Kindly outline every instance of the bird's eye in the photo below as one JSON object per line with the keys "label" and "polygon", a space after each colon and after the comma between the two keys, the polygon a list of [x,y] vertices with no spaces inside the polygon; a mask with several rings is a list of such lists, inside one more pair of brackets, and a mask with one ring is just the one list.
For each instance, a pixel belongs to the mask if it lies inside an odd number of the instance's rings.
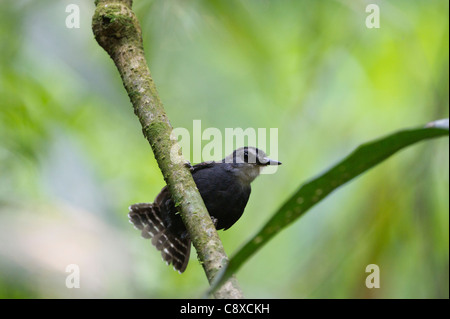
{"label": "bird's eye", "polygon": [[248,151],[244,151],[244,162],[246,162],[247,164],[248,160]]}

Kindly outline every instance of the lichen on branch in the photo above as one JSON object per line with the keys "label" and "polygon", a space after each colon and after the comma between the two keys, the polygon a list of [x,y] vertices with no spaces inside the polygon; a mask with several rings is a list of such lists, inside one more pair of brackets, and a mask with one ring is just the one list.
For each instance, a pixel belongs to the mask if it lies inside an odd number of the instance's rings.
{"label": "lichen on branch", "polygon": [[[95,38],[101,47],[107,52],[114,62],[121,76],[125,88],[142,127],[142,132],[150,144],[157,162],[171,193],[173,200],[180,208],[182,217],[206,274],[210,284],[219,270],[227,264],[228,258],[190,172],[183,161],[171,161],[171,150],[180,149],[175,139],[171,138],[172,127],[160,99],[146,62],[143,45],[140,25],[132,9],[132,0],[95,0],[96,8],[92,21],[92,25]],[[233,278],[214,293],[215,298],[243,298],[242,294],[235,278]]]}

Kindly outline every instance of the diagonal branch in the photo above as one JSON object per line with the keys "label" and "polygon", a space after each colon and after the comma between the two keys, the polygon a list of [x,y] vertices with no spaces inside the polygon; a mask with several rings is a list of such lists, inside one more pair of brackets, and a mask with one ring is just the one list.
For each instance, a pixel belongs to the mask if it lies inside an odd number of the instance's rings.
{"label": "diagonal branch", "polygon": [[[180,149],[176,140],[171,138],[172,127],[160,100],[145,59],[139,22],[132,10],[132,0],[95,0],[96,8],[92,23],[93,31],[98,43],[110,56],[117,67],[136,114],[142,126],[143,133],[150,144],[161,171],[168,186],[174,201],[181,209],[181,215],[198,255],[199,260],[203,266],[209,282],[211,283],[218,271],[228,263],[228,259],[218,235],[196,186],[181,154],[171,151]],[[217,298],[242,298],[243,295],[234,276],[213,295]]]}

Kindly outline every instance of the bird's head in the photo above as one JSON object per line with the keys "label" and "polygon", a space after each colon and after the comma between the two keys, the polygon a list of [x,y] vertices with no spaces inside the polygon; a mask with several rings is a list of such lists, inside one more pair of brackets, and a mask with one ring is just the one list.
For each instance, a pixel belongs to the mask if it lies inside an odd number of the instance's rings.
{"label": "bird's head", "polygon": [[236,150],[231,154],[225,158],[222,162],[231,164],[230,166],[232,171],[240,178],[242,182],[246,184],[250,184],[260,173],[261,169],[269,165],[281,165],[281,162],[276,161],[268,158],[265,152],[254,147],[243,147]]}

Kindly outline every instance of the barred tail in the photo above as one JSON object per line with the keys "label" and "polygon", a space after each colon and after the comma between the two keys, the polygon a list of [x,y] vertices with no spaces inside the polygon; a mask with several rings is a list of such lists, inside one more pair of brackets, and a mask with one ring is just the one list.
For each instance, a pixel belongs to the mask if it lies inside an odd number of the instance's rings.
{"label": "barred tail", "polygon": [[189,261],[191,243],[189,238],[182,238],[178,237],[167,229],[159,216],[159,207],[157,204],[145,203],[130,205],[128,214],[130,222],[134,225],[136,229],[141,230],[142,237],[151,239],[153,245],[161,252],[162,258],[166,263],[168,265],[172,263],[174,269],[180,273],[184,272]]}

